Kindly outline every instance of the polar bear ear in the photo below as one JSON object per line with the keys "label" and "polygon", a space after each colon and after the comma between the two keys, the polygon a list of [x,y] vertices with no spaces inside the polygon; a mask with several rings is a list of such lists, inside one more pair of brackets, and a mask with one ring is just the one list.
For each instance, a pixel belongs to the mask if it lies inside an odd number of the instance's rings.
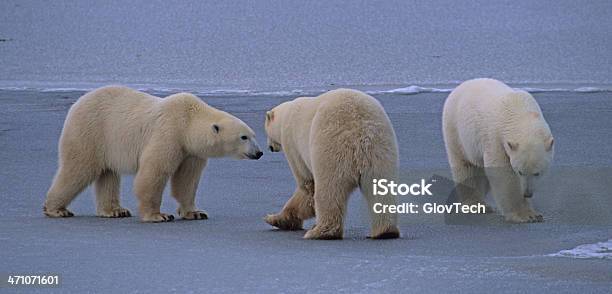
{"label": "polar bear ear", "polygon": [[508,141],[506,143],[507,148],[511,151],[515,151],[518,150],[519,144],[517,143],[515,143]]}
{"label": "polar bear ear", "polygon": [[552,137],[550,137],[547,142],[546,146],[546,151],[551,151],[553,147],[554,143],[554,138]]}
{"label": "polar bear ear", "polygon": [[272,111],[267,111],[266,114],[266,119],[268,122],[272,122],[274,118],[274,112]]}
{"label": "polar bear ear", "polygon": [[213,124],[211,127],[214,133],[217,134],[219,133],[220,129],[220,128],[217,124]]}

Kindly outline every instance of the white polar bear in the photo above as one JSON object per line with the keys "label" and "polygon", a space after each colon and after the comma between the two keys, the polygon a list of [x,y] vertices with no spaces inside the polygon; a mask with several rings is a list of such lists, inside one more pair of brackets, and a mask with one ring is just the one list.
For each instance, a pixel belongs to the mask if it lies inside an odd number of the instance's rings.
{"label": "white polar bear", "polygon": [[172,215],[160,213],[162,194],[167,181],[171,178],[171,194],[179,203],[178,214],[185,219],[207,219],[207,214],[195,207],[195,194],[201,174],[208,158],[227,156],[242,158],[258,159],[262,154],[256,142],[254,132],[241,120],[227,113],[211,107],[193,95],[186,93],[175,94],[163,99],[124,87],[111,86],[101,88],[85,94],[73,105],[68,113],[59,143],[59,167],[44,205],[44,213],[51,217],[68,217],[74,214],[65,208],[84,188],[94,181],[98,216],[105,217],[129,217],[131,212],[119,205],[120,173],[136,173],[134,181],[134,192],[138,199],[141,220],[147,222],[162,222],[174,220]]}
{"label": "white polar bear", "polygon": [[537,102],[529,93],[513,89],[499,81],[491,79],[475,79],[463,83],[451,92],[444,105],[443,116],[443,130],[446,149],[454,180],[458,185],[457,189],[459,200],[467,204],[484,203],[484,198],[490,189],[495,202],[508,222],[542,222],[544,217],[532,208],[528,200],[533,195],[536,182],[548,168],[553,158],[553,136]]}
{"label": "white polar bear", "polygon": [[371,214],[371,238],[399,238],[399,231],[396,225],[397,219],[396,214],[375,214],[372,209],[375,203],[395,204],[395,199],[372,194],[372,179],[396,178],[398,170],[398,149],[395,134],[389,119],[381,105],[376,99],[361,92],[347,89],[339,89],[328,92],[317,97],[304,97],[280,104],[266,114],[265,128],[268,136],[268,144],[271,151],[276,152],[283,150],[296,180],[297,188],[280,213],[266,216],[266,222],[281,229],[290,230],[297,230],[302,228],[303,221],[316,215],[316,225],[304,235],[304,239],[339,239],[343,237],[343,220],[349,195],[356,187],[360,187],[368,203]]}

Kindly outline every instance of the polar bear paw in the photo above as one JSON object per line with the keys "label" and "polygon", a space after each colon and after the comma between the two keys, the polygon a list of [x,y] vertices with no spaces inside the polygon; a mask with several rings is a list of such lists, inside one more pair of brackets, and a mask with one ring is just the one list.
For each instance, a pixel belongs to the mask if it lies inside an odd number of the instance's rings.
{"label": "polar bear paw", "polygon": [[120,207],[119,207],[107,212],[100,212],[97,214],[99,217],[110,218],[118,218],[131,217],[131,213],[128,209]]}
{"label": "polar bear paw", "polygon": [[43,206],[43,211],[46,216],[54,218],[73,217],[74,215],[72,212],[65,208],[53,209],[47,209],[46,205],[44,208]]}
{"label": "polar bear paw", "polygon": [[387,228],[381,232],[374,234],[370,237],[368,238],[375,239],[393,239],[398,238],[400,237],[400,233],[399,229],[395,226],[393,226]]}
{"label": "polar bear paw", "polygon": [[544,220],[543,216],[539,213],[532,210],[528,211],[522,212],[514,212],[510,213],[505,216],[505,220],[509,222],[518,223],[528,223],[543,222]]}
{"label": "polar bear paw", "polygon": [[270,214],[264,217],[264,221],[273,226],[278,228],[282,230],[291,230],[289,231],[298,230],[302,230],[303,221],[299,219],[295,218],[290,218],[283,216],[279,214]]}
{"label": "polar bear paw", "polygon": [[142,221],[145,222],[150,222],[154,223],[163,222],[170,222],[174,220],[174,216],[170,214],[158,213],[154,213],[152,214],[146,215],[142,217]]}
{"label": "polar bear paw", "polygon": [[204,211],[198,210],[196,211],[184,212],[179,212],[179,215],[185,220],[204,220],[208,219],[208,216],[206,212]]}
{"label": "polar bear paw", "polygon": [[307,231],[303,238],[305,239],[328,240],[338,240],[343,238],[343,234],[342,229],[338,228],[329,228],[321,229],[321,227],[317,225],[316,224],[313,228]]}

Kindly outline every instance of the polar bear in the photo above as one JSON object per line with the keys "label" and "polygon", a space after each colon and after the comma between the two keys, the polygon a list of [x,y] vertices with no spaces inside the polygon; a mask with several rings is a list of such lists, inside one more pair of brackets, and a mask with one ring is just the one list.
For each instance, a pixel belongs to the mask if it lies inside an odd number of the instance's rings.
{"label": "polar bear", "polygon": [[527,92],[513,89],[499,81],[491,79],[475,79],[464,82],[451,92],[444,105],[443,114],[443,132],[446,149],[454,180],[458,184],[457,191],[459,200],[467,204],[484,203],[484,198],[490,189],[495,202],[508,222],[542,222],[544,217],[530,206],[529,199],[533,194],[538,180],[547,170],[553,159],[554,140],[549,127],[535,99]]}
{"label": "polar bear", "polygon": [[174,94],[163,99],[124,87],[110,86],[95,90],[84,95],[69,110],[59,142],[59,167],[48,193],[44,206],[44,213],[50,217],[69,217],[74,215],[67,208],[68,204],[87,186],[94,181],[98,217],[130,217],[130,212],[119,204],[120,173],[136,173],[134,180],[134,193],[138,199],[141,220],[145,222],[166,222],[174,219],[173,215],[160,213],[162,194],[168,178],[171,182],[171,194],[179,204],[178,215],[185,219],[207,219],[207,214],[195,207],[195,194],[200,177],[208,158],[231,156],[237,158],[259,159],[262,155],[253,131],[241,120],[227,113],[211,107],[193,95],[186,93]]}
{"label": "polar bear", "polygon": [[301,230],[303,221],[316,215],[316,225],[305,234],[305,239],[341,239],[343,235],[343,220],[349,195],[356,187],[360,188],[368,203],[371,216],[371,237],[381,239],[399,237],[399,231],[396,225],[398,217],[394,214],[375,214],[372,209],[375,203],[395,204],[395,199],[372,194],[373,179],[396,178],[398,171],[398,149],[394,130],[389,119],[380,103],[372,97],[358,91],[346,89],[337,89],[323,94],[317,97],[303,97],[280,104],[266,113],[265,128],[268,138],[268,145],[272,152],[284,151],[297,185],[295,192],[279,213],[266,216],[265,221],[271,225],[286,230]]}

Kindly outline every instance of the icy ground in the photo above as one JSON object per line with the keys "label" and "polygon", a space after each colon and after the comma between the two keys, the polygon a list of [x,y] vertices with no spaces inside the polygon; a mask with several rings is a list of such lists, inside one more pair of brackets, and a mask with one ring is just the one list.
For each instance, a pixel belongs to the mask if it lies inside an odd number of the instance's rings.
{"label": "icy ground", "polygon": [[[375,241],[367,239],[367,217],[360,194],[352,196],[346,227],[346,239],[341,241],[307,241],[300,239],[305,231],[281,232],[270,227],[261,220],[265,214],[278,211],[293,191],[293,180],[283,155],[267,153],[258,161],[212,160],[205,171],[197,196],[200,207],[208,211],[211,219],[203,221],[178,221],[160,224],[141,224],[137,218],[115,219],[96,218],[91,188],[81,195],[71,206],[77,217],[51,220],[42,215],[42,204],[56,167],[57,143],[67,108],[83,93],[57,92],[0,91],[0,265],[0,272],[21,273],[59,273],[63,284],[55,292],[200,293],[345,292],[413,292],[436,293],[443,291],[500,293],[531,292],[609,292],[612,287],[612,259],[581,259],[547,256],[560,251],[608,240],[612,237],[610,187],[609,180],[612,149],[609,126],[612,103],[607,93],[535,93],[556,137],[556,160],[546,185],[534,199],[535,205],[546,217],[545,223],[514,225],[503,223],[498,215],[487,215],[473,224],[447,225],[439,217],[401,217],[402,239]],[[409,96],[390,94],[377,96],[389,113],[399,138],[402,170],[409,175],[448,174],[440,127],[440,113],[445,93],[426,93]],[[212,105],[235,114],[254,128],[260,143],[264,145],[263,119],[265,110],[291,97],[203,97]],[[136,214],[136,203],[131,191],[131,177],[123,177],[122,204]],[[166,193],[162,210],[173,213],[177,207]],[[49,288],[21,289],[49,292]],[[0,289],[3,294],[16,289]]]}

